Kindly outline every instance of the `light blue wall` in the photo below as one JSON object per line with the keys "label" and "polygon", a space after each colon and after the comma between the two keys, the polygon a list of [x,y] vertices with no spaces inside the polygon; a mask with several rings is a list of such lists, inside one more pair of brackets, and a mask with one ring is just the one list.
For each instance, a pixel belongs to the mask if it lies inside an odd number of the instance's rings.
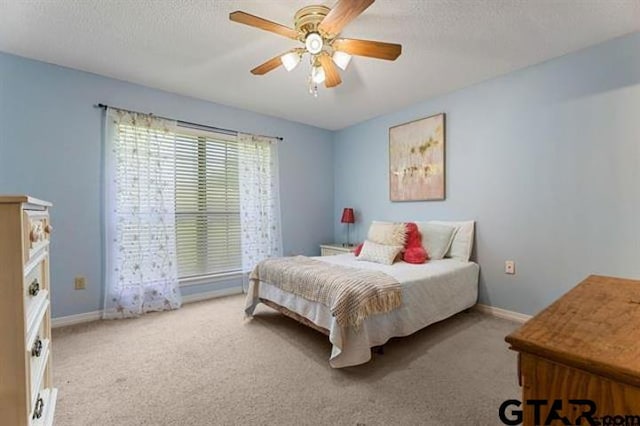
{"label": "light blue wall", "polygon": [[[355,236],[361,240],[371,219],[409,220],[434,219],[477,219],[476,257],[482,268],[480,294],[481,302],[524,313],[535,313],[591,272],[640,278],[640,34],[634,34],[443,96],[334,133],[300,124],[0,53],[0,193],[26,193],[55,202],[52,214],[56,228],[52,251],[53,317],[93,311],[101,308],[101,164],[100,111],[91,106],[99,102],[216,126],[285,137],[280,149],[284,253],[318,254],[317,243],[344,239],[343,227],[337,223],[342,206],[354,206],[359,213]],[[388,197],[388,127],[439,112],[447,112],[447,201],[441,202],[390,203]],[[238,282],[224,282],[209,286],[185,288],[185,294],[231,286]],[[87,275],[88,290],[73,291],[73,276]],[[503,275],[503,261],[514,258],[518,272],[515,276]]]}
{"label": "light blue wall", "polygon": [[[359,214],[356,235],[362,241],[371,220],[477,220],[476,256],[481,266],[480,299],[482,303],[528,314],[536,313],[591,273],[640,278],[640,32],[470,87],[337,132],[334,137],[335,198],[334,215],[338,218],[342,207],[353,206]],[[443,202],[390,203],[388,190],[388,130],[390,126],[441,112],[447,113],[447,199]],[[506,259],[516,260],[517,275],[509,276],[502,273]],[[335,238],[344,238],[343,226],[335,224]],[[416,85],[420,77],[416,69]]]}
{"label": "light blue wall", "polygon": [[[52,294],[52,315],[56,317],[99,310],[101,306],[102,243],[101,238],[101,110],[92,106],[98,102],[193,122],[250,132],[285,137],[279,149],[284,253],[319,254],[318,244],[332,240],[333,233],[333,176],[332,133],[318,128],[164,92],[100,76],[0,53],[0,193],[27,193],[53,202],[52,221],[55,227],[51,258]],[[183,289],[185,294],[239,285],[237,281]],[[73,291],[73,277],[84,274],[88,279],[87,290]]]}

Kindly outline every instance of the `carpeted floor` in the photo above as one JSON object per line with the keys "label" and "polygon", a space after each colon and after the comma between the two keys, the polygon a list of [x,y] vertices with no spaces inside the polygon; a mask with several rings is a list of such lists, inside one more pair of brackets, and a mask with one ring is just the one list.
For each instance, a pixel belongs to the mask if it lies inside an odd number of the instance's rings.
{"label": "carpeted floor", "polygon": [[326,337],[261,305],[254,320],[244,320],[241,295],[187,305],[177,311],[154,314],[135,320],[98,322],[53,330],[54,381],[59,388],[56,425],[182,425],[245,424],[488,425],[499,424],[497,413],[501,402],[509,398],[519,398],[516,373],[516,355],[508,349],[503,337],[516,328],[517,324],[473,312],[460,314],[407,337],[394,339],[386,344],[384,356],[376,354],[371,362],[361,366],[337,370],[329,368],[330,345]]}

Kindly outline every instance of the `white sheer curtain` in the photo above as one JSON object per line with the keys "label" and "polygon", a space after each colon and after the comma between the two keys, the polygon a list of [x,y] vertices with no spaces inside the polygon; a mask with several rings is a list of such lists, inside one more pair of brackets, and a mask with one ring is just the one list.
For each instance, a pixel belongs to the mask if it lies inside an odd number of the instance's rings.
{"label": "white sheer curtain", "polygon": [[158,118],[148,115],[108,109],[105,122],[105,249],[106,261],[104,318],[134,317],[149,311],[157,311],[180,308],[181,302],[177,276],[175,229],[175,122]]}
{"label": "white sheer curtain", "polygon": [[238,137],[241,228],[242,258],[243,273],[247,274],[258,262],[269,257],[282,256],[282,246],[278,170],[278,139],[239,133]]}

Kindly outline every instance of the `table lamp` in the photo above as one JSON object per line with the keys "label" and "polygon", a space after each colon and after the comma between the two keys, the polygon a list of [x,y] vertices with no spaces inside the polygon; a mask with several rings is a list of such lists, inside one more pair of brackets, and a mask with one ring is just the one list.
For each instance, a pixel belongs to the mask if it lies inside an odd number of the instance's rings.
{"label": "table lamp", "polygon": [[353,208],[344,208],[343,211],[341,219],[341,223],[346,223],[347,225],[347,238],[346,247],[350,247],[351,245],[349,239],[349,225],[355,223],[355,219],[354,210]]}

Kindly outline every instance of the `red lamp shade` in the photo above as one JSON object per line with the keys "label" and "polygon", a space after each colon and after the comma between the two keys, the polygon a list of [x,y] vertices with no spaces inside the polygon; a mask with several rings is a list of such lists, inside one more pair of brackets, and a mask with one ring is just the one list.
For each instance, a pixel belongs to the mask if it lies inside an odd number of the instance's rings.
{"label": "red lamp shade", "polygon": [[344,208],[342,214],[341,223],[346,223],[351,224],[355,223],[354,211],[353,208]]}

